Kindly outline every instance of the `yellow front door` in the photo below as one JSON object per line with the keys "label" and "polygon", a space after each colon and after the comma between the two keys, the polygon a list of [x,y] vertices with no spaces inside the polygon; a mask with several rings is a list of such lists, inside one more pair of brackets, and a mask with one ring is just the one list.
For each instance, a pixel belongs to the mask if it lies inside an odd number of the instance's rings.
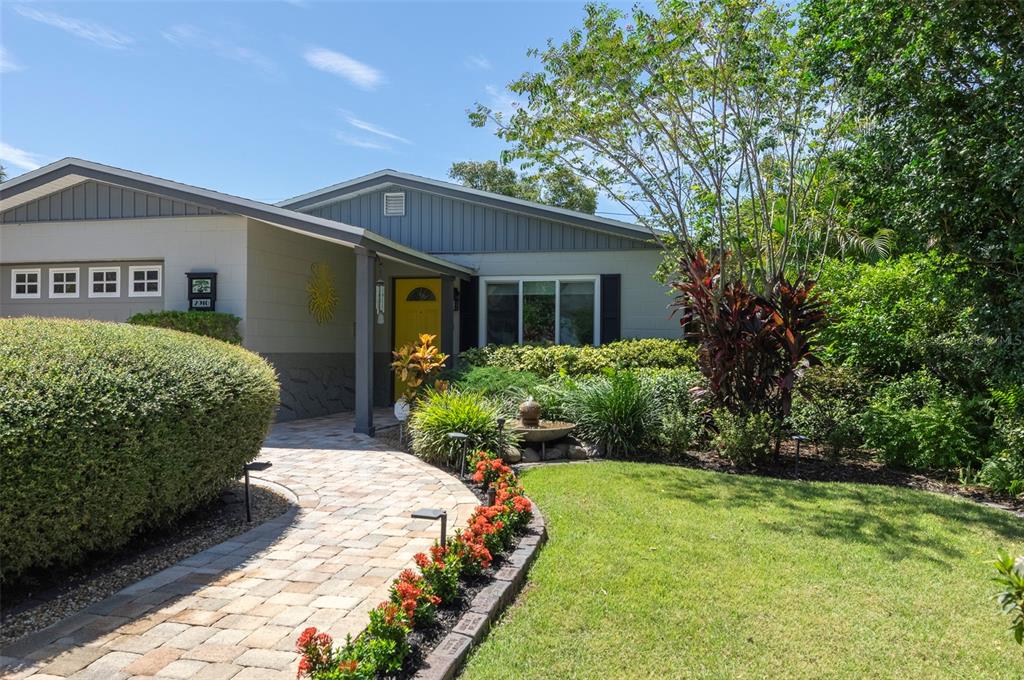
{"label": "yellow front door", "polygon": [[[439,347],[441,342],[441,278],[399,278],[394,280],[394,341],[396,350],[404,345],[417,340],[420,334],[426,333],[437,336],[434,344]],[[396,398],[401,394],[403,387],[396,379],[394,394]]]}

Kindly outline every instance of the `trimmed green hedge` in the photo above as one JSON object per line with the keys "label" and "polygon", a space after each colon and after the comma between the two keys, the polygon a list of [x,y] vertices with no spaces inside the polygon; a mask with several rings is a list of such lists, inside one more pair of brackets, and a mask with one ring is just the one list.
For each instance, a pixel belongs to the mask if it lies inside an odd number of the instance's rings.
{"label": "trimmed green hedge", "polygon": [[255,458],[271,423],[279,395],[275,371],[258,355],[226,343],[173,331],[102,322],[23,318],[0,320],[0,507],[0,577],[7,580],[32,567],[74,563],[92,550],[118,548],[139,531],[168,523],[216,496],[226,483],[239,477],[243,464]]}
{"label": "trimmed green hedge", "polygon": [[235,344],[240,344],[242,340],[238,327],[240,318],[231,314],[219,312],[191,311],[179,311],[170,310],[164,311],[139,313],[132,316],[127,320],[130,324],[171,329],[214,338]]}
{"label": "trimmed green hedge", "polygon": [[696,350],[682,340],[660,339],[636,339],[616,341],[599,347],[562,345],[544,346],[525,345],[489,346],[467,350],[460,355],[462,361],[473,366],[494,366],[519,371],[528,371],[542,378],[565,371],[569,375],[590,375],[599,373],[608,368],[628,369],[641,368],[675,368],[696,366]]}

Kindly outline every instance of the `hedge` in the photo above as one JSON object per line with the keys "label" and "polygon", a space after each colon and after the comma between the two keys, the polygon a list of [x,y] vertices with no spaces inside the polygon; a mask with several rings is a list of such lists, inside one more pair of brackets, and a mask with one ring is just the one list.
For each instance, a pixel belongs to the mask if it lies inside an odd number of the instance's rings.
{"label": "hedge", "polygon": [[102,322],[23,318],[0,320],[0,507],[0,578],[8,580],[30,568],[72,564],[91,551],[117,549],[138,532],[166,524],[216,496],[230,480],[239,478],[243,464],[254,459],[268,430],[279,397],[275,371],[259,356],[227,343],[168,330]]}
{"label": "hedge", "polygon": [[238,328],[240,318],[231,314],[218,312],[192,311],[179,311],[169,310],[165,311],[137,313],[128,319],[128,323],[136,325],[151,326],[176,330],[214,338],[235,344],[240,344],[242,339]]}
{"label": "hedge", "polygon": [[571,375],[589,375],[599,373],[608,368],[632,369],[637,368],[675,368],[696,366],[696,350],[682,340],[652,339],[621,340],[597,347],[561,345],[545,346],[523,345],[489,345],[468,350],[460,355],[461,361],[473,366],[496,366],[518,371],[528,371],[542,378],[562,372]]}

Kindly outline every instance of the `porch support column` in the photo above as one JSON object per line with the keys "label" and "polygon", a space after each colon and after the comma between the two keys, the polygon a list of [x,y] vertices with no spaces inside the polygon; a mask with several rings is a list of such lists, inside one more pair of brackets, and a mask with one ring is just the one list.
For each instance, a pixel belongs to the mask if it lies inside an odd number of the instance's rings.
{"label": "porch support column", "polygon": [[454,277],[449,275],[442,275],[441,280],[441,351],[451,357],[446,364],[450,367],[453,365],[454,357]]}
{"label": "porch support column", "polygon": [[373,412],[374,330],[375,321],[374,316],[375,274],[376,253],[363,247],[355,247],[356,265],[355,304],[355,423],[354,432],[374,436]]}

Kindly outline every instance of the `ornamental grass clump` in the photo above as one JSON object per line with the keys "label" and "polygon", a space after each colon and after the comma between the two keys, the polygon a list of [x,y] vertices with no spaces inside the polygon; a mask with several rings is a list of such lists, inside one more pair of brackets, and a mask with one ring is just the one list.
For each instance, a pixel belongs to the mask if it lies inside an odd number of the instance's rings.
{"label": "ornamental grass clump", "polygon": [[447,436],[452,432],[460,432],[469,436],[469,441],[473,446],[489,450],[498,451],[501,443],[497,427],[498,410],[490,401],[481,395],[450,388],[444,391],[429,389],[423,393],[409,420],[409,428],[414,454],[431,464],[445,464],[455,459],[461,450],[460,444]]}
{"label": "ornamental grass clump", "polygon": [[370,624],[356,639],[348,637],[343,645],[335,646],[331,636],[309,627],[297,639],[296,648],[301,654],[297,677],[309,677],[315,680],[366,680],[402,672],[411,651],[409,637],[410,631],[430,629],[436,625],[438,607],[453,606],[460,599],[462,579],[477,577],[489,567],[495,557],[511,548],[517,535],[525,531],[532,516],[532,503],[526,497],[513,471],[496,455],[479,450],[473,457],[474,479],[484,490],[493,489],[495,494],[494,505],[477,507],[469,519],[467,527],[458,532],[443,545],[435,544],[427,553],[418,553],[413,557],[420,573],[407,568],[390,586],[389,598],[370,613]]}
{"label": "ornamental grass clump", "polygon": [[575,389],[567,394],[565,409],[570,420],[577,424],[576,434],[584,440],[598,445],[610,456],[635,454],[652,448],[659,441],[661,422],[656,408],[653,408],[653,396],[650,384],[631,372],[610,370],[604,375],[579,382]]}

